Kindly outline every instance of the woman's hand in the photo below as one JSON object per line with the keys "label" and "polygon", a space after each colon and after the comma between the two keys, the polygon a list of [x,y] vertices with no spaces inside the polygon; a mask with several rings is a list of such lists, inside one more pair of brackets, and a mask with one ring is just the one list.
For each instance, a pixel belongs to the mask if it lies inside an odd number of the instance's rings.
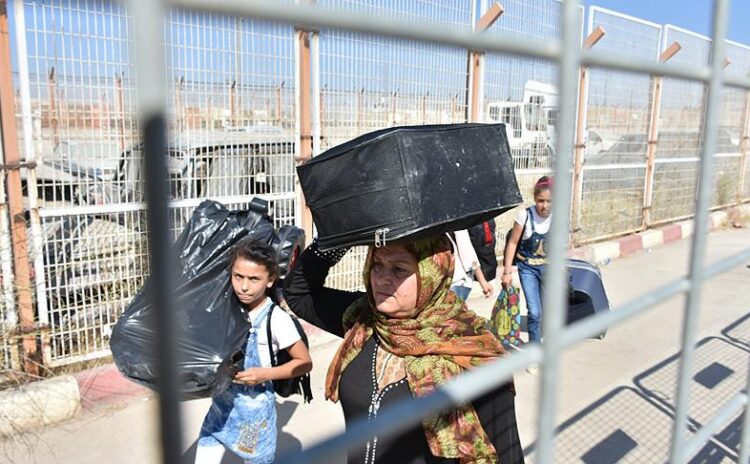
{"label": "woman's hand", "polygon": [[506,273],[504,271],[500,278],[501,284],[504,289],[508,289],[512,286],[513,278],[512,273]]}
{"label": "woman's hand", "polygon": [[267,375],[267,369],[255,367],[256,368],[251,368],[238,372],[234,378],[233,382],[237,383],[249,385],[258,385],[272,379]]}

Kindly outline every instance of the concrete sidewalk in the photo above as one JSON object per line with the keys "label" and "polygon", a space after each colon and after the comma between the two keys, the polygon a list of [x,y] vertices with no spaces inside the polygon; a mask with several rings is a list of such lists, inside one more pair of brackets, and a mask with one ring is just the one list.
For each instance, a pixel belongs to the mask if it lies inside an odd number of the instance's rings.
{"label": "concrete sidewalk", "polygon": [[[656,452],[654,447],[643,446],[650,439],[640,436],[645,432],[602,424],[624,414],[623,405],[634,406],[633,425],[641,415],[660,425],[659,443],[668,443],[672,394],[668,386],[676,364],[671,358],[679,344],[683,298],[677,297],[611,330],[603,341],[591,340],[580,343],[563,356],[563,374],[560,385],[558,423],[563,425],[558,442],[560,457],[590,452],[589,458],[610,448],[625,449],[629,446]],[[122,378],[111,365],[68,378],[57,378],[25,387],[38,393],[49,387],[47,398],[60,396],[61,383],[69,387],[61,419],[67,419],[82,411],[75,419],[54,427],[41,426],[54,422],[49,411],[40,412],[38,405],[28,408],[25,416],[37,414],[41,419],[26,421],[49,446],[26,446],[30,435],[18,434],[23,428],[15,427],[16,438],[2,441],[7,456],[17,462],[35,462],[24,457],[32,449],[36,462],[94,462],[95,456],[108,462],[156,462],[154,397],[147,391]],[[689,251],[689,241],[677,241],[661,248],[656,245],[673,241],[678,237],[690,236],[690,226],[678,225],[612,242],[587,247],[583,255],[601,263],[624,257],[601,267],[610,301],[616,306],[686,273]],[[704,288],[704,309],[701,313],[701,339],[705,339],[698,351],[698,365],[706,364],[706,383],[712,386],[721,375],[732,379],[747,378],[747,351],[750,323],[741,321],[748,312],[746,301],[750,301],[749,271],[743,267],[717,278]],[[280,403],[280,421],[283,425],[278,452],[295,451],[344,428],[339,406],[324,401],[322,386],[326,367],[338,344],[337,338],[316,329],[309,333],[315,365],[313,380],[315,399],[312,404],[301,405],[293,398]],[[516,374],[518,420],[523,442],[532,458],[536,429],[535,424],[539,377],[520,372]],[[750,231],[746,229],[721,230],[709,235],[708,262],[739,251],[750,243]],[[208,399],[184,403],[186,442],[183,447],[189,452],[208,406]],[[92,433],[101,435],[108,446],[83,454],[74,450],[71,444],[87,440]],[[468,305],[481,314],[489,314],[493,300],[483,298],[475,291]],[[18,416],[20,402],[17,396],[0,398],[0,406],[12,407]],[[717,228],[731,219],[726,213],[716,213],[711,218],[712,228]],[[581,450],[571,445],[582,440],[588,444],[602,444],[602,448]],[[639,247],[652,249],[651,253],[636,253]],[[129,449],[122,458],[113,456],[123,449]],[[704,399],[702,390],[693,397]],[[133,421],[137,426],[122,426]]]}

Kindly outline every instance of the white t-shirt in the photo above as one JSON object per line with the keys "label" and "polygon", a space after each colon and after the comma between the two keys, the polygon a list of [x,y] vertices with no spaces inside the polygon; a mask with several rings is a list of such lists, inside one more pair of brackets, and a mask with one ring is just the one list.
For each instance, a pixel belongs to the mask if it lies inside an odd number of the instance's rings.
{"label": "white t-shirt", "polygon": [[[278,307],[273,309],[271,317],[271,324],[272,344],[275,355],[281,350],[289,348],[302,338],[299,334],[290,315],[285,312],[282,308]],[[268,344],[267,331],[267,323],[268,319],[266,315],[257,328],[257,342],[260,360],[262,367],[271,367],[271,363]],[[267,306],[273,304],[270,298],[266,298],[266,301],[250,312],[249,317],[252,321]]]}
{"label": "white t-shirt", "polygon": [[452,281],[452,285],[458,285],[468,287],[472,287],[473,283],[473,269],[479,266],[479,261],[470,239],[468,230],[463,230],[455,231],[455,242],[448,236],[454,247],[454,273]]}
{"label": "white t-shirt", "polygon": [[[551,223],[551,213],[546,219],[539,216],[534,206],[531,207],[532,215],[532,219],[534,222],[534,228],[537,233],[542,234],[546,234],[549,230]],[[523,240],[529,239],[532,235],[531,222],[527,223],[527,212],[528,208],[518,209],[515,219],[515,222],[521,225],[525,225],[522,237]]]}

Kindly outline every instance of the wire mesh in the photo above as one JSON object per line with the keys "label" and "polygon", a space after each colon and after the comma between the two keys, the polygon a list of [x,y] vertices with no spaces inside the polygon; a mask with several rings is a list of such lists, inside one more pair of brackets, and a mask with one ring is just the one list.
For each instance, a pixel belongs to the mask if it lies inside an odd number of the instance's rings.
{"label": "wire mesh", "polygon": [[[590,72],[587,129],[591,138],[593,132],[599,142],[597,146],[589,146],[584,156],[580,239],[585,240],[635,230],[641,226],[645,177],[652,81],[650,76],[593,68]],[[659,51],[661,31],[660,26],[592,6],[589,13],[589,34],[599,25],[606,29],[606,35],[595,45],[596,51],[614,53],[619,56],[655,60]]]}
{"label": "wire mesh", "polygon": [[[466,121],[466,78],[467,54],[466,50],[437,45],[423,44],[379,36],[352,33],[338,30],[325,29],[320,31],[319,63],[321,148],[326,149],[365,133],[384,128],[401,125],[446,124]],[[470,28],[474,17],[471,1],[463,0],[437,1],[399,1],[382,4],[371,2],[340,0],[327,0],[318,2],[322,6],[354,12],[379,14],[418,22],[429,21],[438,27],[442,24]],[[350,290],[362,289],[361,274],[366,249],[359,247],[350,251],[345,259],[331,270],[328,283],[338,288]]]}
{"label": "wire mesh", "polygon": [[[144,194],[141,145],[137,142],[132,19],[124,6],[110,2],[28,1],[24,3],[34,141],[38,164],[36,171],[45,234],[43,248],[49,305],[53,365],[106,354],[108,329],[146,277]],[[229,202],[238,197],[260,195],[269,200],[278,223],[293,223],[295,203],[294,164],[294,62],[293,29],[290,25],[257,21],[245,18],[172,9],[165,20],[164,41],[166,52],[169,126],[168,165],[171,200],[176,202],[206,198]],[[189,208],[173,208],[170,223],[175,238],[198,202],[194,201]],[[76,208],[97,208],[97,213],[79,213]]]}
{"label": "wire mesh", "polygon": [[[481,111],[483,121],[489,123],[498,122],[506,124],[506,130],[517,179],[522,194],[527,203],[533,198],[533,185],[537,179],[551,171],[555,144],[555,131],[558,107],[557,66],[554,62],[505,54],[489,53],[485,55],[484,98]],[[547,0],[521,1],[502,2],[504,13],[486,32],[500,39],[511,35],[541,40],[548,39],[561,39],[560,18],[563,4],[557,0]],[[496,218],[496,243],[498,254],[502,254],[505,243],[505,233],[512,227],[516,210]]]}

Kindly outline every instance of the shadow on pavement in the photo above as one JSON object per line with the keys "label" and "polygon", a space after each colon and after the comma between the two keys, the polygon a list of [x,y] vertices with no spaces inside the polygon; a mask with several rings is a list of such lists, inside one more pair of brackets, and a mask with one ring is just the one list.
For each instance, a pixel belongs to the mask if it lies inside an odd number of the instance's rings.
{"label": "shadow on pavement", "polygon": [[[277,412],[277,444],[276,457],[286,454],[302,450],[302,444],[298,439],[282,430],[283,426],[287,424],[296,409],[300,404],[293,400],[281,400],[277,398],[276,408]],[[189,448],[182,456],[181,462],[188,464],[195,462],[195,458],[197,443],[196,439]],[[231,452],[226,451],[220,464],[244,464],[243,460]]]}
{"label": "shadow on pavement", "polygon": [[[617,387],[576,414],[558,427],[554,450],[555,462],[582,462],[586,464],[605,464],[619,462],[646,463],[663,463],[668,461],[674,420],[679,358],[677,353],[636,376],[632,385]],[[740,319],[721,332],[727,338],[707,337],[697,343],[691,378],[687,439],[714,417],[728,401],[747,387],[750,349],[740,334],[750,333],[750,314]],[[689,462],[693,464],[708,463],[737,462],[741,438],[742,414],[740,408]],[[524,450],[529,462],[535,461],[535,442]]]}

